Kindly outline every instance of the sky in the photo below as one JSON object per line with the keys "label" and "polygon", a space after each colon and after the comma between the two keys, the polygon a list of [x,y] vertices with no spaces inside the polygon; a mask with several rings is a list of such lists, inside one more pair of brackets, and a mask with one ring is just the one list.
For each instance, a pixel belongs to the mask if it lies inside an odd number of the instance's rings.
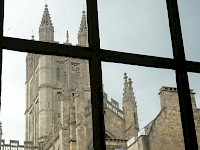
{"label": "sky", "polygon": [[[124,1],[120,0],[107,0],[109,1],[98,0],[99,16],[99,23],[101,48],[118,51],[156,56],[171,58],[173,57],[168,22],[167,11],[165,1],[155,0],[128,0]],[[69,30],[69,40],[73,45],[77,45],[77,35],[83,10],[87,8],[84,0],[45,0],[14,0],[5,0],[4,36],[14,37],[26,39],[31,39],[32,33],[38,41],[38,31],[44,9],[45,2],[47,2],[55,31],[55,40],[62,44],[66,39],[66,31]],[[119,102],[121,107],[123,92],[123,75],[125,71],[133,82],[133,89],[137,103],[140,129],[156,117],[160,109],[159,89],[164,86],[176,87],[175,74],[174,70],[162,69],[158,69],[103,62],[102,65],[104,91],[108,94],[108,98],[112,98]],[[10,140],[20,140],[21,144],[24,140],[25,130],[25,118],[24,114],[25,110],[25,59],[26,53],[15,52],[4,50],[3,55],[2,87],[2,105],[0,117],[3,128],[3,137],[7,142]],[[194,61],[200,61],[200,41],[200,17],[199,13],[200,7],[200,1],[196,0],[186,1],[188,0],[178,0],[186,59]],[[190,87],[196,94],[197,105],[200,107],[200,74],[189,73]]]}

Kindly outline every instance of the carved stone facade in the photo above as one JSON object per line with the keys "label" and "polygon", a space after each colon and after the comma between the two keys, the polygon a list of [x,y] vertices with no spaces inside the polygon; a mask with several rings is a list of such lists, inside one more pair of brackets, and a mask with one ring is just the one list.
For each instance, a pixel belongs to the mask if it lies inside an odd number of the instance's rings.
{"label": "carved stone facade", "polygon": [[[46,150],[89,150],[93,149],[92,136],[91,96],[89,74],[89,68],[87,60],[63,57],[45,55],[27,54],[26,63],[27,63],[26,68],[26,109],[25,113],[26,119],[26,141],[32,141],[34,145],[41,146]],[[104,109],[106,136],[107,150],[113,150],[117,148],[125,147],[127,139],[134,135],[137,135],[138,129],[137,108],[132,87],[132,82],[125,73],[124,80],[125,80],[124,87],[123,110],[120,109],[118,102],[112,99],[108,101],[107,95],[104,91]],[[41,41],[50,42],[54,42],[54,30],[49,13],[47,4],[45,6],[43,16],[39,30],[39,36]],[[88,46],[87,33],[87,28],[85,11],[83,11],[81,22],[78,34],[78,45],[83,46]],[[69,36],[67,31],[67,39],[65,44],[69,44]]]}

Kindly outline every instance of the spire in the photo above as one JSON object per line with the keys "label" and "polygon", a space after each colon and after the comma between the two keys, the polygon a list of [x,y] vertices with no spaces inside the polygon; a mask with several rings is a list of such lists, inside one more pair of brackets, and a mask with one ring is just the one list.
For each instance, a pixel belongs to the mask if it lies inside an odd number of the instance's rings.
{"label": "spire", "polygon": [[53,26],[49,12],[47,3],[45,6],[45,8],[43,14],[42,20],[40,26],[40,27],[44,27],[44,26],[48,27],[53,28]]}
{"label": "spire", "polygon": [[31,40],[34,40],[34,35],[32,33]]}
{"label": "spire", "polygon": [[124,73],[124,86],[123,103],[123,109],[124,115],[126,126],[126,131],[125,129],[126,135],[126,139],[128,140],[132,137],[137,135],[139,128],[138,124],[137,109],[136,103],[133,90],[132,84],[132,80],[129,78],[128,77],[126,73]]}
{"label": "spire", "polygon": [[123,96],[125,100],[125,97],[127,97],[128,91],[128,83],[127,78],[128,80],[127,73],[124,73],[124,90],[123,88],[124,91]]}
{"label": "spire", "polygon": [[82,32],[87,32],[87,28],[86,17],[85,11],[82,11],[82,16],[81,23],[79,29],[79,33]]}
{"label": "spire", "polygon": [[69,34],[67,29],[67,34],[66,35],[67,39],[66,40],[66,44],[69,44]]}
{"label": "spire", "polygon": [[54,29],[51,19],[48,8],[48,6],[46,3],[44,10],[41,22],[39,29],[39,37],[40,41],[42,41],[53,42],[54,40]]}
{"label": "spire", "polygon": [[72,43],[69,43],[69,33],[67,29],[66,36],[66,42],[63,43],[67,45],[72,45]]}
{"label": "spire", "polygon": [[133,90],[131,78],[127,79],[130,80],[128,82],[128,86],[130,99],[135,101],[134,93]]}
{"label": "spire", "polygon": [[88,37],[87,28],[86,15],[84,10],[82,13],[82,16],[80,25],[78,35],[78,45],[84,46],[88,46]]}
{"label": "spire", "polygon": [[130,101],[134,102],[135,100],[133,89],[132,84],[132,82],[131,78],[128,78],[127,73],[124,73],[124,91],[123,95],[124,103],[126,101]]}
{"label": "spire", "polygon": [[32,33],[31,40],[34,40],[34,31],[32,29]]}

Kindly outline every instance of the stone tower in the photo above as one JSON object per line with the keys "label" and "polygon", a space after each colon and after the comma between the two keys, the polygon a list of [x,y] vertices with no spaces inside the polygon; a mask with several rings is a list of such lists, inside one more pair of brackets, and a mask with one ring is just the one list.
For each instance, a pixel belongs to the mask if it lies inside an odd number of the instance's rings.
{"label": "stone tower", "polygon": [[[53,106],[52,108],[53,102],[53,88],[54,90],[53,83],[53,77],[52,70],[54,69],[52,63],[52,56],[43,55],[39,57],[38,65],[39,87],[38,91],[39,107],[39,134],[38,141],[39,143],[44,141],[47,135],[51,132],[50,130],[52,126],[53,120],[52,121],[53,110]],[[41,23],[39,29],[39,40],[42,41],[49,42],[53,42],[54,40],[54,29],[50,16],[47,5],[45,5],[45,7]]]}
{"label": "stone tower", "polygon": [[[26,58],[26,109],[25,113],[26,119],[26,141],[32,141],[35,146],[41,145],[44,150],[52,149],[57,150],[65,150],[66,146],[70,150],[92,150],[93,143],[92,128],[91,101],[90,81],[88,60],[66,57],[62,57],[46,55],[31,54],[29,53]],[[124,100],[123,98],[124,111],[119,108],[119,103],[113,99],[109,101],[105,92],[104,93],[104,111],[107,149],[111,150],[126,145],[126,139],[130,138],[135,135],[138,129],[137,114],[136,104],[132,89],[132,80],[127,81],[127,76],[125,76]],[[45,5],[41,23],[39,29],[39,40],[46,42],[54,42],[54,29],[48,9],[48,5]],[[88,37],[86,17],[85,10],[82,13],[81,21],[78,33],[78,46],[88,46]],[[71,45],[69,41],[69,35],[67,30],[67,38],[64,44]]]}
{"label": "stone tower", "polygon": [[132,86],[132,82],[130,78],[128,79],[126,72],[124,75],[124,85],[123,102],[123,108],[125,121],[126,127],[126,131],[125,129],[126,135],[126,139],[130,139],[131,137],[136,136],[139,130],[137,110],[136,102],[135,99]]}
{"label": "stone tower", "polygon": [[[58,128],[63,127],[59,130],[60,140],[61,143],[66,143],[65,140],[69,140],[69,144],[71,147],[84,146],[78,141],[83,140],[82,136],[86,136],[86,129],[84,125],[84,121],[79,119],[84,117],[83,116],[85,109],[84,109],[90,102],[90,92],[89,71],[88,64],[87,60],[78,59],[44,55],[31,54],[29,53],[26,58],[26,109],[25,113],[26,119],[26,141],[33,141],[35,145],[44,144],[48,136],[57,132]],[[46,42],[54,42],[54,29],[49,12],[48,5],[45,5],[41,23],[39,29],[39,40]],[[78,42],[80,46],[87,46],[87,29],[85,11],[83,11],[81,22],[78,34]],[[65,44],[69,44],[69,36],[67,30],[67,39]],[[75,137],[78,136],[77,140],[71,140],[77,138]],[[61,148],[65,145],[61,144]]]}
{"label": "stone tower", "polygon": [[[53,105],[53,92],[54,88],[53,84],[53,77],[54,77],[52,73],[53,69],[54,69],[52,63],[53,63],[52,58],[52,56],[51,56],[32,54],[28,53],[26,58],[27,70],[26,85],[27,89],[26,102],[26,113],[25,111],[26,119],[26,140],[33,141],[34,141],[34,144],[43,143],[46,137],[51,131],[52,124],[53,122],[52,118],[53,112],[52,103]],[[48,9],[48,5],[45,5],[45,9],[44,10],[42,20],[39,29],[39,40],[42,41],[49,42],[53,42],[54,40],[54,29]]]}

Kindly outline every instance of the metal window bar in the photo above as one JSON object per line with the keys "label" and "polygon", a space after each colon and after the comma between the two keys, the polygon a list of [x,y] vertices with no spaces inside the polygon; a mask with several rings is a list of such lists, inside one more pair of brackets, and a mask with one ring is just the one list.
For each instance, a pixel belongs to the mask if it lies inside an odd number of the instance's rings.
{"label": "metal window bar", "polygon": [[[94,150],[105,150],[105,147],[104,130],[105,132],[103,113],[102,82],[101,61],[110,62],[121,63],[135,65],[158,68],[171,69],[176,70],[176,79],[178,90],[183,131],[184,136],[185,148],[187,150],[191,150],[198,149],[195,129],[190,95],[189,92],[189,86],[188,81],[187,72],[193,72],[200,73],[200,62],[185,61],[185,58],[182,39],[180,23],[177,4],[177,0],[166,0],[167,4],[168,13],[170,30],[173,49],[174,59],[142,55],[119,52],[112,51],[100,49],[100,44],[98,24],[98,17],[97,0],[87,0],[87,7],[89,38],[89,48],[84,47],[70,46],[65,46],[60,44],[40,42],[7,37],[3,37],[3,28],[4,6],[4,0],[0,0],[0,45],[0,73],[2,73],[2,49],[4,48],[10,50],[33,53],[49,55],[49,54],[63,56],[80,58],[89,60],[91,81],[91,94],[93,122],[93,134]],[[62,52],[57,50],[62,49]]]}
{"label": "metal window bar", "polygon": [[196,133],[193,114],[192,106],[191,101],[190,91],[188,78],[186,66],[186,62],[184,48],[181,29],[179,14],[177,1],[173,0],[168,0],[166,1],[167,5],[169,22],[169,24],[171,35],[171,39],[172,43],[174,60],[175,60],[177,64],[176,75],[176,80],[178,92],[180,109],[181,114],[181,118],[183,131],[185,147],[186,150],[198,150],[198,147]]}

